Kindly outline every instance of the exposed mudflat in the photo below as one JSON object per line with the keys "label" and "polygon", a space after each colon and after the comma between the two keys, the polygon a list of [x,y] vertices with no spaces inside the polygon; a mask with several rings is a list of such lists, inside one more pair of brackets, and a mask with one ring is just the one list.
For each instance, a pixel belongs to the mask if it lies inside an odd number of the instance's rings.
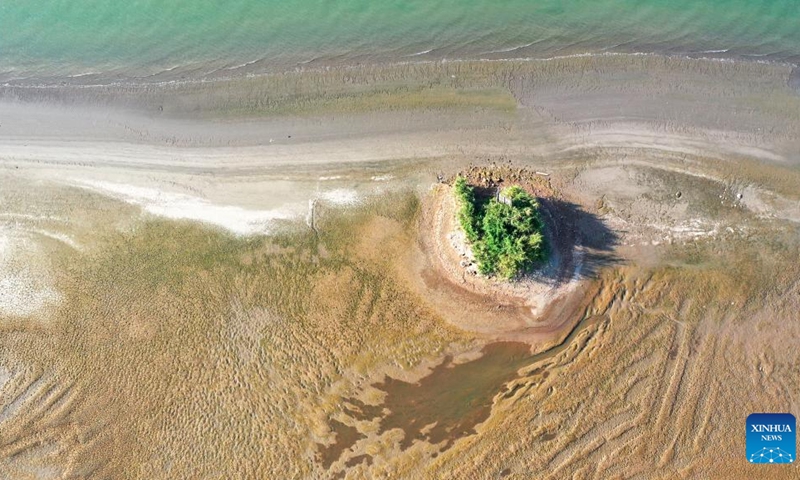
{"label": "exposed mudflat", "polygon": [[[187,84],[36,87],[0,87],[0,478],[21,478],[750,478],[758,467],[732,460],[744,455],[743,419],[753,411],[798,411],[800,310],[800,103],[793,70],[785,66],[656,57],[614,56],[527,62],[458,62],[359,67]],[[535,274],[508,285],[472,275],[445,180],[460,171],[491,172],[491,182],[525,182],[543,201],[556,251],[551,262]],[[793,466],[771,468],[773,478],[795,478]]]}

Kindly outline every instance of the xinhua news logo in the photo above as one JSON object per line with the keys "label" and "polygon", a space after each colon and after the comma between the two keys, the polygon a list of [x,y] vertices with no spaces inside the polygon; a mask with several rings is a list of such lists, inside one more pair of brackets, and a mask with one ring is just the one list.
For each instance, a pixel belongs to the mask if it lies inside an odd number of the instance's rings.
{"label": "xinhua news logo", "polygon": [[792,414],[784,413],[753,413],[747,417],[746,452],[747,458],[750,463],[756,463],[773,464],[778,463],[782,464],[795,462],[796,454],[796,419]]}

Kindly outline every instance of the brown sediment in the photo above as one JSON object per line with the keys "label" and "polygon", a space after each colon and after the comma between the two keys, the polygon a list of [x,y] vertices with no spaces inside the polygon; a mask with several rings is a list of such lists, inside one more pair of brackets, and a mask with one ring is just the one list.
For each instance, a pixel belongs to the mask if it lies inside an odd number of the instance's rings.
{"label": "brown sediment", "polygon": [[531,358],[530,345],[518,342],[498,342],[487,345],[481,350],[482,356],[476,360],[454,365],[452,356],[448,356],[427,376],[415,383],[407,382],[389,377],[374,386],[387,394],[382,406],[390,412],[380,420],[381,432],[399,428],[405,433],[400,447],[406,449],[416,440],[421,440],[437,445],[444,442],[444,449],[458,438],[474,433],[474,428],[489,416],[493,398],[502,385],[515,377],[518,371]]}
{"label": "brown sediment", "polygon": [[[444,449],[449,448],[455,440],[476,433],[475,427],[489,417],[495,396],[506,383],[519,377],[523,367],[541,362],[560,353],[571,344],[572,340],[585,329],[598,323],[603,317],[591,316],[584,319],[556,346],[546,351],[532,354],[530,344],[519,342],[494,342],[484,346],[478,359],[462,363],[455,363],[452,355],[448,355],[426,376],[415,382],[388,377],[372,386],[386,393],[384,402],[379,406],[365,406],[356,399],[347,399],[345,403],[356,403],[366,407],[357,412],[349,410],[357,420],[380,420],[380,433],[399,428],[405,433],[399,447],[406,450],[416,441],[424,441]],[[549,372],[540,367],[524,374],[526,378],[548,378]],[[519,384],[508,390],[513,393],[518,389]],[[353,444],[337,450],[340,453]]]}
{"label": "brown sediment", "polygon": [[373,418],[382,414],[383,407],[379,406],[368,405],[354,398],[349,398],[344,404],[346,410],[350,412],[352,415],[363,418]]}
{"label": "brown sediment", "polygon": [[355,456],[348,460],[345,464],[346,467],[352,467],[356,465],[363,464],[369,465],[373,458],[369,455],[363,454]]}
{"label": "brown sediment", "polygon": [[347,425],[334,419],[330,420],[330,427],[335,435],[335,442],[327,446],[321,446],[318,448],[319,454],[323,467],[327,469],[340,457],[342,453],[350,448],[362,437],[356,428]]}
{"label": "brown sediment", "polygon": [[[503,398],[511,398],[525,384],[516,384],[503,393],[503,385],[520,377],[520,370],[529,365],[537,364],[560,353],[586,328],[597,324],[601,316],[587,316],[587,309],[600,293],[600,282],[586,280],[569,294],[554,300],[547,306],[544,316],[549,320],[541,325],[525,326],[514,333],[527,341],[494,341],[483,346],[477,359],[465,362],[456,362],[453,355],[446,355],[427,375],[415,380],[402,380],[388,375],[371,387],[385,393],[383,401],[374,406],[355,398],[342,399],[343,410],[356,421],[379,421],[379,434],[397,429],[404,433],[398,448],[405,451],[418,441],[433,445],[440,451],[450,448],[456,440],[476,433],[476,427],[489,418],[496,395],[502,392]],[[499,309],[492,304],[486,306],[486,298],[476,292],[462,292],[473,309],[486,308],[486,314],[499,319],[515,313],[509,305]],[[551,373],[542,367],[523,373],[527,379],[546,379]],[[325,447],[331,456],[325,465],[327,469],[335,461],[331,447]],[[353,444],[337,445],[335,452],[341,454]],[[519,308],[518,315],[530,315],[526,308]],[[459,302],[463,313],[465,302]],[[443,281],[432,276],[431,281]]]}

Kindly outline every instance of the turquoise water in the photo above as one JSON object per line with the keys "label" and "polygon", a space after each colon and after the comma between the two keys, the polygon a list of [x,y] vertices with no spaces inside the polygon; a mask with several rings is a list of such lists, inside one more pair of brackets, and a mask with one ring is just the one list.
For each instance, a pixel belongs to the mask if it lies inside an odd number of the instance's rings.
{"label": "turquoise water", "polygon": [[235,67],[250,62],[249,68],[265,70],[290,68],[299,65],[421,59],[536,57],[592,52],[653,52],[760,59],[798,63],[800,59],[800,1],[796,0],[537,0],[533,1],[513,0],[336,0],[0,0],[0,80],[57,77],[94,73],[113,78],[143,77],[174,68],[184,75],[204,76],[216,70],[236,72]]}

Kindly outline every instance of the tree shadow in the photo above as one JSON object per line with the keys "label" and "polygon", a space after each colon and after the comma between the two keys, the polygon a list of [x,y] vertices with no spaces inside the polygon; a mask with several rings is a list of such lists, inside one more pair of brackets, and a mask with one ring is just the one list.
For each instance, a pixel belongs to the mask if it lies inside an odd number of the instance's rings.
{"label": "tree shadow", "polygon": [[550,261],[533,275],[546,281],[556,284],[564,283],[576,277],[583,279],[596,277],[601,269],[618,263],[622,260],[615,254],[615,248],[619,242],[619,235],[608,227],[600,217],[583,209],[580,205],[558,199],[540,197],[541,212],[546,225]]}

